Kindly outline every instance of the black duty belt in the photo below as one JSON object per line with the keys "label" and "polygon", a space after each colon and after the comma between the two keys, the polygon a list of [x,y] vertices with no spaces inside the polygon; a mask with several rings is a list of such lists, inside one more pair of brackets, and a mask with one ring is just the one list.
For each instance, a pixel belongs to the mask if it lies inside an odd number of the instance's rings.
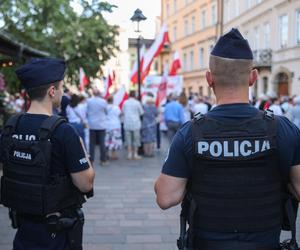
{"label": "black duty belt", "polygon": [[237,241],[210,241],[198,239],[194,239],[194,250],[277,250],[281,248],[270,247],[268,246],[263,246],[262,243],[245,242]]}

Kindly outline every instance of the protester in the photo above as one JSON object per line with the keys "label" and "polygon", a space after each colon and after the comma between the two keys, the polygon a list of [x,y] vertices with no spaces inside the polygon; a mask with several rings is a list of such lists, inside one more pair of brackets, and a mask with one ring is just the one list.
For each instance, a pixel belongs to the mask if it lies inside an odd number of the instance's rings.
{"label": "protester", "polygon": [[145,104],[143,106],[144,112],[141,131],[143,146],[144,152],[144,156],[149,157],[153,157],[154,155],[154,146],[157,139],[157,124],[158,110],[155,105],[155,100],[152,94],[150,93],[144,97],[145,101],[144,99]]}
{"label": "protester", "polygon": [[71,96],[70,103],[66,108],[66,115],[69,122],[75,129],[84,142],[85,142],[84,126],[85,122],[84,118],[83,118],[81,113],[80,115],[79,107],[78,105],[80,101],[80,97],[78,95],[74,94]]}
{"label": "protester", "polygon": [[141,117],[144,113],[141,103],[137,100],[136,99],[136,92],[132,90],[129,94],[129,99],[125,101],[122,110],[124,117],[124,122],[125,140],[125,144],[127,147],[127,159],[141,159],[141,158],[138,154],[138,148],[140,147],[141,143],[140,137],[141,121]]}
{"label": "protester", "polygon": [[105,143],[108,150],[108,155],[109,159],[114,160],[118,159],[118,153],[117,155],[118,150],[120,150],[122,146],[121,124],[120,115],[121,115],[121,111],[118,106],[113,104],[113,96],[109,96],[107,100],[108,103],[107,108],[107,121],[106,138]]}
{"label": "protester", "polygon": [[105,143],[106,128],[107,128],[106,124],[107,118],[107,102],[101,96],[100,92],[97,88],[93,88],[93,97],[88,98],[87,103],[87,116],[90,135],[90,140],[89,149],[90,157],[92,162],[94,161],[95,153],[95,147],[98,139],[100,146],[100,165],[107,165],[108,161],[107,160],[107,155]]}
{"label": "protester", "polygon": [[171,143],[172,139],[180,126],[185,122],[183,106],[177,102],[178,96],[174,93],[170,95],[170,101],[165,105],[164,114],[164,118],[167,128],[167,133],[169,141]]}

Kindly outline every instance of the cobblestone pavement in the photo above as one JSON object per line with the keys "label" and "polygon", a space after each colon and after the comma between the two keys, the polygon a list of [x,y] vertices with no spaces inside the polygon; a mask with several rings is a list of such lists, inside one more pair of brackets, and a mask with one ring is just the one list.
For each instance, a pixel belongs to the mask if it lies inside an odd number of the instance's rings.
{"label": "cobblestone pavement", "polygon": [[[154,182],[159,173],[166,154],[166,145],[164,149],[156,153],[156,157],[133,161],[125,160],[125,152],[122,152],[120,160],[112,161],[107,166],[102,166],[95,164],[96,173],[95,186],[95,196],[85,204],[84,208],[86,220],[84,231],[84,250],[173,250],[177,249],[175,244],[179,229],[179,207],[173,208],[166,211],[160,210],[156,204],[153,188]],[[7,209],[0,206],[0,250],[11,250],[14,231],[10,226],[10,222],[7,216]],[[296,238],[300,239],[299,231]],[[298,219],[298,227],[300,229],[300,223]]]}

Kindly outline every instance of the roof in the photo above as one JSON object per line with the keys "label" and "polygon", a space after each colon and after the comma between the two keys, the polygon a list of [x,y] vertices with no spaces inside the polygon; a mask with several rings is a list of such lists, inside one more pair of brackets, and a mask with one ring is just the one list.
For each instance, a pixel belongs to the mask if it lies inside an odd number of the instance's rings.
{"label": "roof", "polygon": [[47,52],[35,49],[29,46],[22,43],[16,41],[3,31],[0,31],[0,54],[2,54],[17,58],[26,57],[45,57],[51,55]]}

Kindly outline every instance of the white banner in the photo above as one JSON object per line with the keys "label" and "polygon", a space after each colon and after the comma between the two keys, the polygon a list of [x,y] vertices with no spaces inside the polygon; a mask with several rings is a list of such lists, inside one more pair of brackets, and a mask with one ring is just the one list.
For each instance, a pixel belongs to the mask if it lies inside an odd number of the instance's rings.
{"label": "white banner", "polygon": [[[156,76],[150,75],[146,77],[142,88],[142,93],[144,93],[151,92],[154,96],[156,100],[156,97],[158,89],[159,86],[162,81],[163,76]],[[183,77],[181,76],[168,76],[167,79],[167,96],[172,93],[176,93],[178,95],[182,93],[183,83]]]}

